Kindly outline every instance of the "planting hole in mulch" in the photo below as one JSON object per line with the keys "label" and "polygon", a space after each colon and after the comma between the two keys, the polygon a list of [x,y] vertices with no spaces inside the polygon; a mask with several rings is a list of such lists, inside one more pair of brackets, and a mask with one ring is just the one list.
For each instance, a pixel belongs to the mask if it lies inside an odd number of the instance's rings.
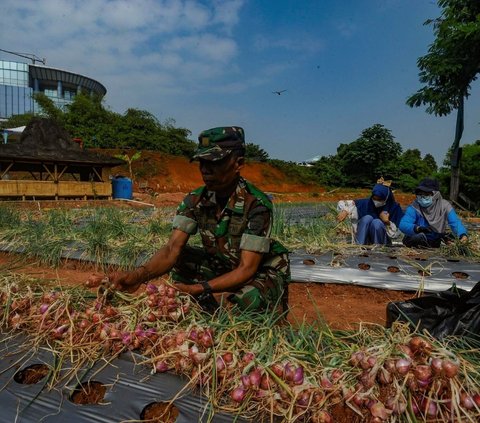
{"label": "planting hole in mulch", "polygon": [[392,273],[396,273],[400,272],[400,271],[399,267],[395,266],[388,266],[387,269],[387,271]]}
{"label": "planting hole in mulch", "polygon": [[174,423],[179,415],[179,411],[177,407],[171,403],[163,402],[154,402],[147,405],[142,411],[139,418],[143,421],[147,421],[153,423]]}
{"label": "planting hole in mulch", "polygon": [[457,279],[468,279],[470,275],[464,272],[458,271],[454,271],[456,272],[452,272],[452,276],[453,276]]}
{"label": "planting hole in mulch", "polygon": [[304,265],[313,265],[315,264],[315,260],[313,259],[304,259],[303,262]]}
{"label": "planting hole in mulch", "polygon": [[359,263],[358,266],[359,269],[364,270],[369,270],[371,266],[367,263]]}
{"label": "planting hole in mulch", "polygon": [[361,253],[360,255],[359,253],[359,257],[369,257],[369,254],[365,253]]}
{"label": "planting hole in mulch", "polygon": [[105,395],[106,391],[106,387],[102,383],[94,381],[90,381],[79,385],[72,394],[70,398],[71,401],[76,404],[80,404],[84,405],[89,404],[99,404],[103,399]]}
{"label": "planting hole in mulch", "polygon": [[418,274],[421,276],[428,277],[426,276],[431,276],[431,272],[427,270],[424,270],[420,269],[419,271],[418,269]]}
{"label": "planting hole in mulch", "polygon": [[446,260],[449,262],[460,262],[460,260],[458,259],[453,259],[451,258]]}
{"label": "planting hole in mulch", "polygon": [[14,381],[21,384],[35,384],[39,382],[48,375],[49,371],[49,367],[44,364],[34,364],[27,367],[17,372],[14,376]]}
{"label": "planting hole in mulch", "polygon": [[424,257],[415,257],[414,259],[417,261],[425,261],[428,260]]}
{"label": "planting hole in mulch", "polygon": [[387,257],[391,258],[389,259],[397,259],[397,256],[392,255]]}

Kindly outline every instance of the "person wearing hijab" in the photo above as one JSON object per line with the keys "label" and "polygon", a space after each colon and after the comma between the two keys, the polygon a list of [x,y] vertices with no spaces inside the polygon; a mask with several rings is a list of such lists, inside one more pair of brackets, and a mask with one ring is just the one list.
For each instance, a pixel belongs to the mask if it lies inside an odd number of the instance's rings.
{"label": "person wearing hijab", "polygon": [[[441,244],[442,240],[447,243],[457,237],[463,242],[468,241],[467,231],[452,206],[447,200],[443,199],[439,190],[439,183],[436,179],[425,178],[420,183],[415,190],[416,198],[413,202],[406,210],[405,214],[401,220],[399,228],[405,235],[403,239],[404,245],[408,247],[433,248],[439,248]],[[449,226],[452,233],[447,234],[447,227]]]}
{"label": "person wearing hijab", "polygon": [[400,206],[395,200],[393,192],[390,188],[389,184],[380,179],[372,190],[372,194],[369,198],[353,200],[340,201],[337,206],[339,213],[337,217],[337,221],[342,222],[348,215],[353,222],[354,238],[356,243],[364,245],[375,244],[391,244],[391,240],[399,234],[397,228],[403,215],[403,212]]}

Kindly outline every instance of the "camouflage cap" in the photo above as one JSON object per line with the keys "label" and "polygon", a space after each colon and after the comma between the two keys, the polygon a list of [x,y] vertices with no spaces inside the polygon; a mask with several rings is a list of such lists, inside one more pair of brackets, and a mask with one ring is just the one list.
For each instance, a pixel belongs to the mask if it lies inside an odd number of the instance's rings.
{"label": "camouflage cap", "polygon": [[245,148],[245,140],[243,128],[235,126],[231,126],[227,127],[222,127],[212,128],[201,132],[198,138],[199,142],[198,147],[192,159],[192,160],[196,160],[200,159],[214,161],[220,160],[230,154],[234,150],[242,148]]}

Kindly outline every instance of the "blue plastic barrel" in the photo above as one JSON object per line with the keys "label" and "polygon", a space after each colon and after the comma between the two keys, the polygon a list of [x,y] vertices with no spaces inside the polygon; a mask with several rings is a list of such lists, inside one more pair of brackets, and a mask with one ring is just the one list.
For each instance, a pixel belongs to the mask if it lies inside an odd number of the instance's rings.
{"label": "blue plastic barrel", "polygon": [[133,187],[132,180],[129,178],[121,176],[118,176],[112,179],[112,197],[115,199],[133,199]]}

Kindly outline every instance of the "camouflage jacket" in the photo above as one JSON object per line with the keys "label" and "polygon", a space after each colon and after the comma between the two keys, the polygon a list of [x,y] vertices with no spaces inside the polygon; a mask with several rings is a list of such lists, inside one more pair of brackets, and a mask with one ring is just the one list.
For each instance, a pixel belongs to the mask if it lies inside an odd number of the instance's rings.
{"label": "camouflage jacket", "polygon": [[264,193],[241,177],[235,191],[228,200],[223,210],[218,207],[215,196],[215,192],[209,191],[205,187],[201,187],[188,194],[179,206],[173,222],[173,228],[181,230],[192,235],[199,232],[206,252],[224,265],[226,271],[235,269],[239,264],[241,250],[245,250],[263,253],[263,259],[260,267],[274,269],[289,273],[288,250],[280,243],[270,238],[272,223],[272,203]]}

